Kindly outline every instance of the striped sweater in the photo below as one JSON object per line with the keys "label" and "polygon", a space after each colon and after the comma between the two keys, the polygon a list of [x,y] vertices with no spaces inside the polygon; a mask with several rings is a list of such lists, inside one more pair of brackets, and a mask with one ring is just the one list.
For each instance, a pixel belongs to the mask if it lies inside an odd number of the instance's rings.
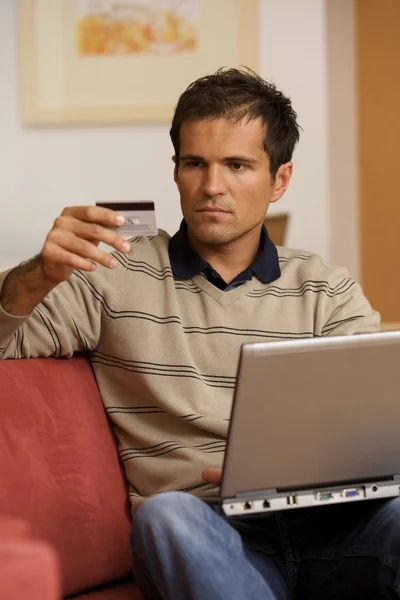
{"label": "striped sweater", "polygon": [[371,309],[360,288],[345,270],[327,265],[317,255],[278,247],[281,276],[274,282],[265,284],[255,277],[228,292],[220,290],[200,274],[190,279],[179,279],[172,271],[168,253],[169,235],[161,230],[155,238],[133,238],[131,254],[113,253],[120,266],[111,271],[102,267],[89,274],[77,270],[69,280],[57,286],[28,317],[10,316],[0,306],[0,358],[45,357],[71,357],[74,352],[85,351],[89,353],[105,409],[114,426],[119,443],[119,451],[129,484],[129,493],[133,510],[144,497],[167,490],[184,490],[200,495],[212,487],[201,480],[202,468],[221,467],[224,454],[240,347],[244,342],[310,338],[316,336],[348,334],[378,331],[379,315]]}

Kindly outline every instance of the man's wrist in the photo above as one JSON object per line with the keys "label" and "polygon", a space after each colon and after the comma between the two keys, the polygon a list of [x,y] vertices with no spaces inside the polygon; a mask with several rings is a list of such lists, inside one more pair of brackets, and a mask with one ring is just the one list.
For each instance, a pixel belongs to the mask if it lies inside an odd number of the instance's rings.
{"label": "man's wrist", "polygon": [[0,295],[0,305],[6,313],[16,316],[27,316],[43,299],[47,294],[56,284],[47,277],[44,271],[41,255],[40,254],[20,264],[8,274],[3,283]]}

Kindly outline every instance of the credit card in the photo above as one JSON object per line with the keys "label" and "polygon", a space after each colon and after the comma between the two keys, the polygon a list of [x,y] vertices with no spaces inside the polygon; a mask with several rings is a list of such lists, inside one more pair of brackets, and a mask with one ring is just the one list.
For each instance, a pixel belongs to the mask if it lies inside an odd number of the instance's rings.
{"label": "credit card", "polygon": [[121,216],[125,217],[125,223],[123,226],[114,228],[118,233],[124,236],[154,236],[158,235],[157,225],[156,227],[155,206],[153,201],[138,201],[136,202],[124,202],[106,203],[100,202],[95,205],[117,211]]}

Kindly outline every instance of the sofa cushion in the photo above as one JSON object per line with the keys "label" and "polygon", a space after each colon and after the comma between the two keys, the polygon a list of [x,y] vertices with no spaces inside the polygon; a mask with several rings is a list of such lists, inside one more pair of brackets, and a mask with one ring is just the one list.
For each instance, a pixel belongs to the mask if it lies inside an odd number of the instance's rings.
{"label": "sofa cushion", "polygon": [[125,484],[118,459],[114,438],[105,415],[91,368],[87,358],[81,356],[70,359],[37,359],[0,361],[0,482],[0,515],[16,516],[30,521],[34,536],[52,543],[59,555],[63,579],[64,595],[72,595],[124,576],[130,571],[129,536],[129,510],[127,505]]}

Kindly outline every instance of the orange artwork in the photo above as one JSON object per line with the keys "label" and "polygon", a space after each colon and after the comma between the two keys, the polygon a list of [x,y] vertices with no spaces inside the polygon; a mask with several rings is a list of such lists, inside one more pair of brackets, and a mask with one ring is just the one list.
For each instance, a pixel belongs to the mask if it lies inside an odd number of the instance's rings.
{"label": "orange artwork", "polygon": [[79,0],[79,15],[76,27],[78,54],[83,55],[160,54],[176,54],[192,52],[197,48],[198,28],[197,22],[198,14],[197,0]]}

